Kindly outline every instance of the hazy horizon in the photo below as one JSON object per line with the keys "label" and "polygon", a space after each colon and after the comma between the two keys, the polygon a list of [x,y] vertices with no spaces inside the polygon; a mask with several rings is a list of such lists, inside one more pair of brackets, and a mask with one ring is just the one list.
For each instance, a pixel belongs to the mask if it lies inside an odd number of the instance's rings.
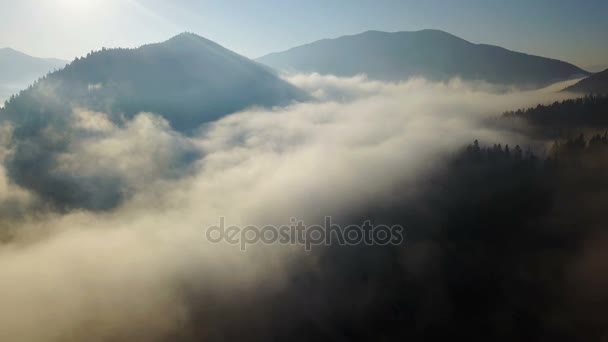
{"label": "hazy horizon", "polygon": [[0,55],[0,236],[0,342],[325,341],[608,341],[608,228],[604,222],[608,196],[608,70],[594,74],[580,68],[600,68],[608,62],[606,0],[576,2],[539,0],[534,2],[356,0],[303,2],[235,0],[6,0],[0,15],[0,44],[35,57],[62,58],[71,62],[34,58],[3,49]]}
{"label": "hazy horizon", "polygon": [[35,57],[72,60],[100,47],[136,47],[144,44],[163,41],[181,32],[193,32],[216,42],[249,58],[254,58],[318,40],[360,33],[369,30],[394,31],[415,31],[423,29],[440,29],[472,42],[496,45],[512,50],[566,61],[583,68],[600,68],[608,64],[608,47],[604,44],[608,29],[604,19],[608,12],[608,3],[596,0],[573,3],[564,1],[540,1],[532,3],[517,1],[501,4],[470,0],[456,4],[440,1],[375,1],[361,0],[328,4],[318,0],[300,4],[285,4],[278,1],[254,2],[208,1],[201,3],[189,0],[166,1],[156,0],[87,0],[24,0],[11,5],[13,10],[0,12],[0,46],[13,48]]}

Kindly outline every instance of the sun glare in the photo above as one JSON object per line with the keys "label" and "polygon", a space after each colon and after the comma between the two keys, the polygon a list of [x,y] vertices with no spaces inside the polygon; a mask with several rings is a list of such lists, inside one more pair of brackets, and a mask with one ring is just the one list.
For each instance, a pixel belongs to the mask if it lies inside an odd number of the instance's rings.
{"label": "sun glare", "polygon": [[90,11],[94,10],[98,8],[103,4],[104,0],[54,0],[55,4],[63,10],[65,10],[77,12]]}

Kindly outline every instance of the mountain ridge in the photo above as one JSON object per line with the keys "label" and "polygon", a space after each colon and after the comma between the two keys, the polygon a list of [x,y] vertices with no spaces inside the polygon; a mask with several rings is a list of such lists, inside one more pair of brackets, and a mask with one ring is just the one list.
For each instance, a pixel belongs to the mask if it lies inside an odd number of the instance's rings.
{"label": "mountain ridge", "polygon": [[[474,43],[444,31],[432,29],[425,30],[388,32],[372,30],[353,35],[347,35],[336,38],[319,40],[282,51],[268,54],[255,60],[280,70],[295,72],[316,72],[341,76],[353,76],[364,72],[371,78],[386,81],[401,81],[412,77],[419,76],[439,81],[457,77],[469,80],[482,80],[492,83],[518,85],[526,87],[541,87],[557,81],[589,75],[588,72],[574,65],[555,59],[537,56],[518,52],[490,44]],[[504,64],[510,70],[500,70]]]}
{"label": "mountain ridge", "polygon": [[22,57],[34,59],[38,60],[47,61],[53,63],[64,63],[68,65],[69,61],[62,59],[58,58],[36,57],[28,54],[24,52],[18,50],[11,47],[3,47],[1,48],[0,49],[0,54],[4,53],[11,54]]}
{"label": "mountain ridge", "polygon": [[570,92],[590,94],[590,93],[599,94],[608,94],[608,68],[606,70],[596,73],[564,89],[564,91]]}
{"label": "mountain ridge", "polygon": [[[64,68],[51,73],[24,92],[33,93],[40,84],[59,83],[59,87],[54,87],[59,97],[74,105],[96,110],[126,113],[128,117],[142,111],[154,112],[163,115],[178,130],[187,129],[253,105],[269,106],[285,104],[294,99],[305,99],[304,93],[258,63],[227,49],[212,41],[192,33],[183,33],[162,42],[147,44],[134,48],[103,48],[76,59]],[[91,94],[88,85],[96,85],[96,94]],[[189,117],[180,117],[178,113],[184,114]]]}
{"label": "mountain ridge", "polygon": [[37,79],[54,70],[62,68],[70,62],[55,58],[43,58],[35,57],[9,47],[0,48],[0,102],[5,102],[3,101],[22,89],[35,82]]}
{"label": "mountain ridge", "polygon": [[[62,157],[78,144],[78,137],[107,133],[85,126],[79,126],[79,115],[92,113],[113,129],[123,129],[150,113],[162,118],[162,126],[187,136],[199,133],[203,125],[235,112],[255,106],[270,107],[287,105],[295,101],[309,99],[306,94],[263,66],[207,40],[190,35],[183,35],[164,42],[146,45],[132,49],[103,49],[76,59],[64,68],[46,75],[29,87],[10,99],[0,111],[0,124],[9,123],[12,141],[16,141],[5,164],[10,179],[20,186],[32,191],[60,208],[79,208],[101,210],[114,208],[130,194],[123,181],[112,178],[96,179],[94,175],[74,177],[53,171],[61,168]],[[199,153],[181,145],[171,156],[171,165],[190,165]]]}

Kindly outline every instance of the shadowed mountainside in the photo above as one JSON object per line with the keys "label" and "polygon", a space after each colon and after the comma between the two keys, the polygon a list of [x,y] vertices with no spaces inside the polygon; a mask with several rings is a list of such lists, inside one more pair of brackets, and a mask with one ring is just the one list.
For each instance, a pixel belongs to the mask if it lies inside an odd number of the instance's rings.
{"label": "shadowed mountainside", "polygon": [[85,58],[77,59],[63,70],[53,73],[8,102],[5,109],[0,114],[0,118],[10,117],[17,121],[33,111],[42,115],[60,116],[70,112],[74,106],[109,113],[114,122],[118,122],[123,114],[128,118],[140,112],[152,112],[162,115],[176,129],[181,131],[193,129],[202,123],[214,120],[228,114],[254,105],[265,106],[285,105],[292,101],[305,98],[303,93],[288,83],[280,79],[268,69],[213,42],[191,33],[183,33],[163,43],[146,45],[136,49],[106,49],[90,54]]}
{"label": "shadowed mountainside", "polygon": [[[11,127],[12,152],[6,163],[7,171],[14,182],[37,193],[61,208],[108,209],[118,205],[130,192],[116,176],[101,178],[95,175],[74,177],[57,172],[66,161],[65,157],[78,148],[80,138],[103,134],[108,135],[117,130],[125,130],[131,134],[152,134],[156,130],[167,133],[172,128],[179,132],[191,134],[203,124],[251,106],[279,106],[308,98],[304,92],[281,79],[266,67],[228,50],[213,42],[191,33],[183,33],[163,43],[146,45],[136,49],[105,49],[76,60],[63,69],[44,77],[18,95],[11,97],[0,111],[0,127]],[[186,140],[170,152],[163,172],[178,173],[195,158]],[[163,117],[157,120],[147,114],[137,115],[150,112]]]}
{"label": "shadowed mountainside", "polygon": [[571,86],[567,87],[564,91],[589,94],[589,93],[600,94],[608,94],[608,69],[603,71],[592,75],[586,78]]}

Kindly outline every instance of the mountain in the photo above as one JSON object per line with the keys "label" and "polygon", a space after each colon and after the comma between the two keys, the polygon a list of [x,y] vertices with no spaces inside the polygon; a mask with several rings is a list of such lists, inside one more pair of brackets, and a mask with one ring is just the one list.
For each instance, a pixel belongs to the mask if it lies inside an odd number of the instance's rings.
{"label": "mountain", "polygon": [[571,86],[563,90],[565,91],[589,94],[589,93],[602,94],[608,94],[608,69],[592,75],[582,80]]}
{"label": "mountain", "polygon": [[250,106],[271,106],[282,105],[305,98],[303,92],[280,78],[266,67],[224,48],[216,43],[191,33],[183,33],[162,43],[145,45],[136,49],[103,49],[76,60],[61,70],[51,74],[23,92],[7,104],[6,108],[0,112],[0,119],[7,116],[17,121],[33,116],[32,110],[45,115],[56,116],[71,112],[72,108],[82,108],[107,113],[114,122],[119,123],[123,117],[129,118],[141,112],[151,112],[161,115],[178,131],[191,130],[204,123]]}
{"label": "mountain", "polygon": [[4,100],[21,89],[26,87],[40,77],[55,69],[59,69],[65,66],[69,62],[58,59],[54,59],[36,58],[10,48],[0,48],[0,102],[4,102]]}
{"label": "mountain", "polygon": [[585,70],[587,70],[593,73],[598,72],[600,72],[606,69],[608,69],[608,64],[598,64],[596,65],[590,65],[585,67]]}
{"label": "mountain", "polygon": [[[4,162],[8,176],[14,183],[35,193],[60,209],[81,208],[103,210],[115,207],[127,196],[132,193],[124,174],[109,172],[108,176],[96,173],[95,158],[78,165],[92,172],[84,173],[62,172],[64,165],[87,138],[99,136],[111,137],[117,130],[123,130],[129,134],[155,134],[158,130],[145,115],[134,118],[140,113],[153,113],[163,117],[173,129],[186,134],[193,134],[203,124],[251,106],[278,106],[308,98],[305,93],[280,78],[267,67],[241,56],[197,35],[184,33],[162,43],[146,45],[136,49],[103,49],[76,60],[61,70],[48,75],[10,99],[0,111],[0,129],[0,141],[11,141],[11,153]],[[168,156],[163,172],[177,174],[196,160],[198,151],[189,147],[189,140],[178,135],[161,138],[176,141]],[[112,153],[122,153],[130,147],[119,144],[113,146]],[[106,165],[102,162],[101,168],[120,169],[120,165]],[[150,148],[155,149],[155,141],[150,141]],[[159,121],[159,125],[166,129],[164,122]],[[10,131],[9,137],[1,135]]]}
{"label": "mountain", "polygon": [[437,30],[423,30],[412,32],[393,32],[368,31],[360,34],[318,41],[282,52],[274,53],[262,57],[256,60],[279,70],[301,72],[314,72],[344,76],[351,76],[362,73],[373,79],[388,81],[399,81],[415,76],[419,76],[434,80],[445,80],[457,76],[467,80],[481,80],[496,84],[515,85],[526,87],[539,87],[558,81],[590,74],[571,64],[560,61],[516,52],[495,46],[483,44],[475,44],[445,32]]}
{"label": "mountain", "polygon": [[21,81],[25,79],[31,79],[32,82],[50,71],[64,67],[68,62],[63,60],[51,58],[41,58],[33,57],[10,48],[0,48],[0,83],[12,83]]}

